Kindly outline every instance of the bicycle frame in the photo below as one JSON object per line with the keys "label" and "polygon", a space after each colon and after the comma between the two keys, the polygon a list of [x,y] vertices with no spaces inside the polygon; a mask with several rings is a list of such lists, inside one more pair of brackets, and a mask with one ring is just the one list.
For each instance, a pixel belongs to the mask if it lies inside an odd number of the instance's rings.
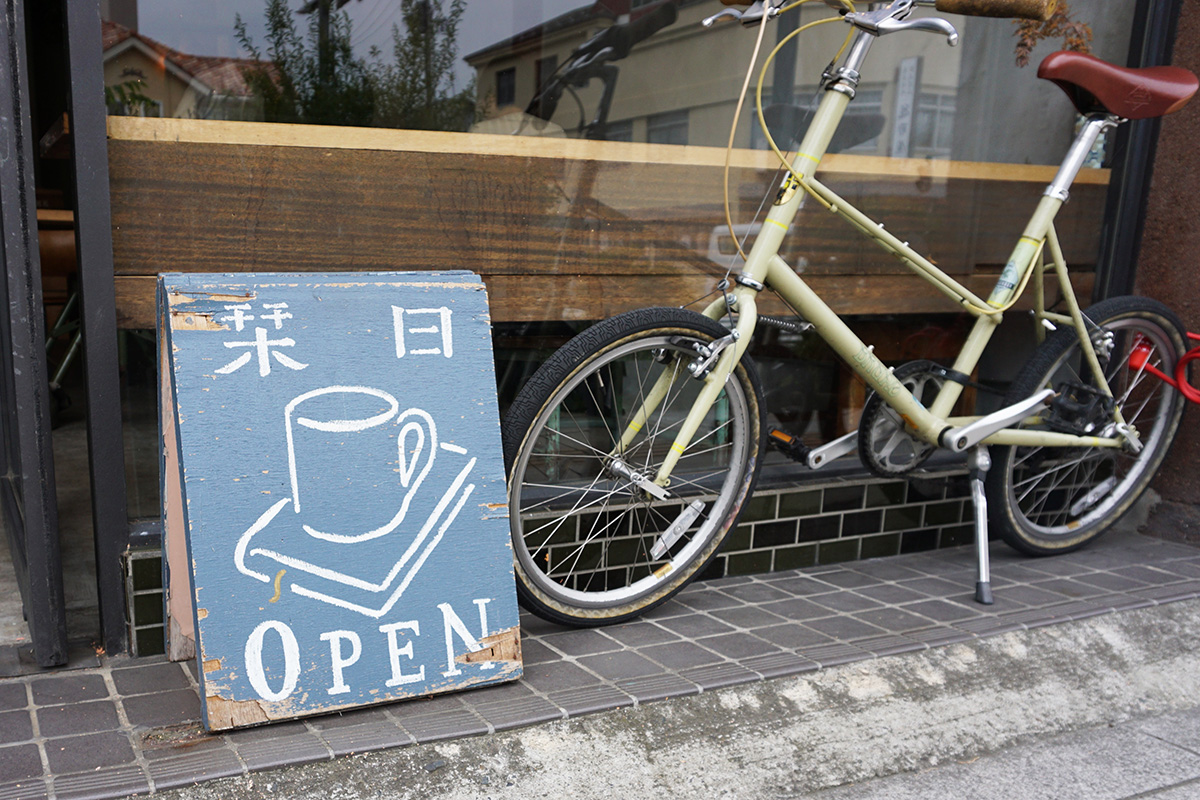
{"label": "bicycle frame", "polygon": [[[777,254],[806,192],[894,256],[977,319],[951,369],[960,374],[971,374],[1002,317],[1002,311],[1018,298],[1030,277],[1035,281],[1035,318],[1074,327],[1087,360],[1103,391],[1112,397],[1072,287],[1054,225],[1055,216],[1067,198],[1069,188],[1099,135],[1121,121],[1116,117],[1096,115],[1085,124],[1030,219],[988,300],[983,300],[813,177],[854,94],[859,69],[875,36],[860,29],[842,67],[835,72],[791,165],[778,199],[766,217],[735,286],[707,307],[703,314],[717,321],[733,310],[739,315],[729,341],[715,343],[719,357],[703,379],[707,383],[678,431],[674,442],[653,483],[667,487],[672,472],[748,345],[757,323],[757,294],[766,287],[776,291],[924,441],[961,452],[964,448],[946,440],[947,433],[981,418],[948,416],[964,387],[947,379],[930,409],[922,405],[829,306]],[[1116,436],[1087,436],[1004,427],[981,439],[980,444],[1062,447],[1137,447],[1136,436],[1125,424],[1118,407],[1114,414]],[[628,426],[616,455],[631,442],[669,389],[672,380],[664,373]],[[1045,308],[1042,288],[1048,248],[1068,314],[1051,313]]]}

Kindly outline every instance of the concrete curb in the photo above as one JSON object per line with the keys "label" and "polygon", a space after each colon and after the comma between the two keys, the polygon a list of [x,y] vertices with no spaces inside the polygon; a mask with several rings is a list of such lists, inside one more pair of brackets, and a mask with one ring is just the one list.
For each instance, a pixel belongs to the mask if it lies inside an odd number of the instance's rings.
{"label": "concrete curb", "polygon": [[1193,600],[1101,616],[763,682],[480,737],[409,747],[205,784],[161,796],[197,798],[245,797],[338,798],[610,798],[641,795],[650,789],[679,797],[784,798],[977,756],[1076,730],[1193,708],[1200,700],[1200,601]]}

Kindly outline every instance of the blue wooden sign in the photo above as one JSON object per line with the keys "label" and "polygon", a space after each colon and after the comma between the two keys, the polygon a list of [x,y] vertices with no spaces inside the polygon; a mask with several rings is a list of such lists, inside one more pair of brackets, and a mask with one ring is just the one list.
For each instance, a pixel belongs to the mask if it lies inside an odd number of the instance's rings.
{"label": "blue wooden sign", "polygon": [[[210,731],[511,680],[522,672],[487,298],[481,280],[471,273],[441,273],[165,275],[159,279],[160,338],[166,379],[164,497],[179,497],[186,538],[199,672],[206,724]],[[167,509],[167,527],[181,518]]]}

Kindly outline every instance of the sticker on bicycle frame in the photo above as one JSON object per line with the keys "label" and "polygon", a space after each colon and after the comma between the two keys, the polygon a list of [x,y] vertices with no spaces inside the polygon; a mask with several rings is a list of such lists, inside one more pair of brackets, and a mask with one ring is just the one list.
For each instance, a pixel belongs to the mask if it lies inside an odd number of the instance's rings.
{"label": "sticker on bicycle frame", "polygon": [[205,723],[213,731],[514,680],[521,675],[520,644],[488,305],[483,283],[470,272],[441,273],[166,275],[159,280],[164,449],[178,454],[164,460],[168,562],[191,581],[170,597],[173,621],[180,621],[176,601],[189,600]]}
{"label": "sticker on bicycle frame", "polygon": [[794,197],[801,186],[801,182],[799,178],[792,173],[788,173],[780,187],[773,205],[780,206],[785,204]]}

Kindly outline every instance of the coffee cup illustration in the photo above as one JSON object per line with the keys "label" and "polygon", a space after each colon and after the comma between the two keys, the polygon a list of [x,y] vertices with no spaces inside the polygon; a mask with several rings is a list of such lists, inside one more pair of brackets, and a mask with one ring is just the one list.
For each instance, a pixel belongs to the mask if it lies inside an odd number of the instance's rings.
{"label": "coffee cup illustration", "polygon": [[377,539],[395,531],[404,521],[412,501],[433,466],[438,447],[436,428],[428,412],[413,407],[401,413],[396,398],[380,389],[357,386],[330,386],[304,393],[289,402],[284,410],[292,509],[301,522],[301,529],[314,539],[347,544]]}

